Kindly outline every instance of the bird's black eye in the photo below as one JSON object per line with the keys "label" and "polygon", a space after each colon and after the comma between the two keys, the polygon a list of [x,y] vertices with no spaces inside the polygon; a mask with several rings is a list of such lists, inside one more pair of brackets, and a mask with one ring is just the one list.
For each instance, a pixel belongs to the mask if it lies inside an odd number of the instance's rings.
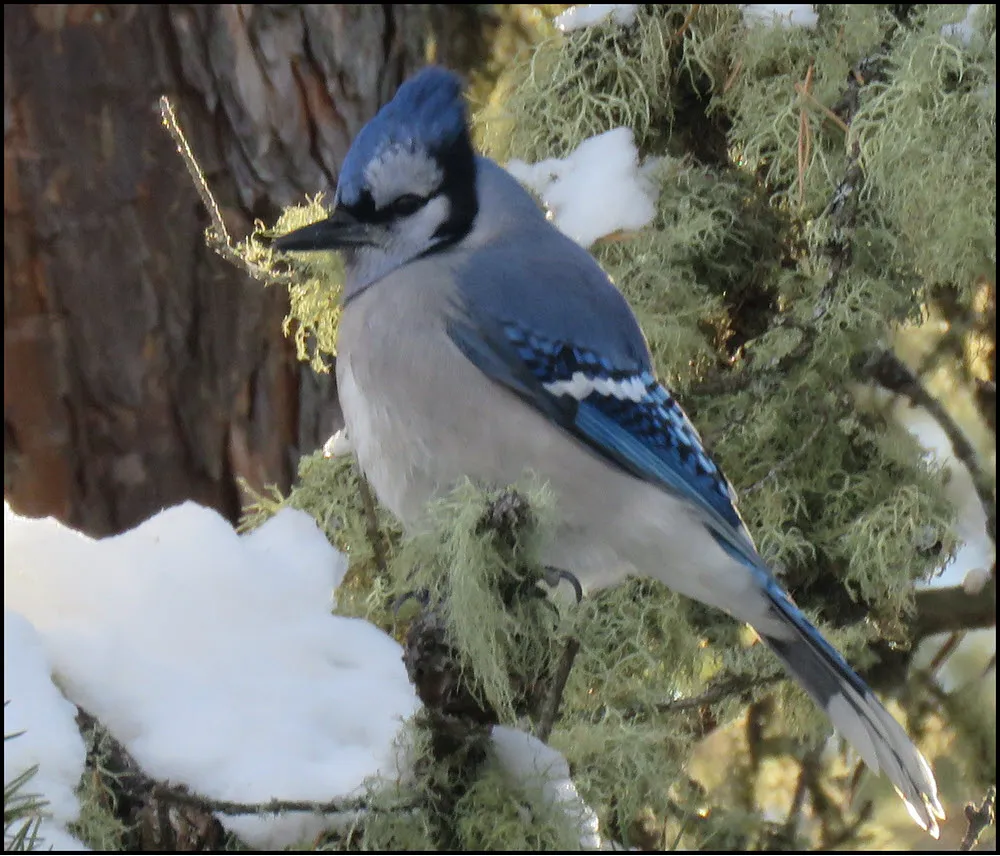
{"label": "bird's black eye", "polygon": [[394,216],[408,216],[413,214],[426,204],[427,199],[414,194],[404,194],[393,201],[389,206]]}

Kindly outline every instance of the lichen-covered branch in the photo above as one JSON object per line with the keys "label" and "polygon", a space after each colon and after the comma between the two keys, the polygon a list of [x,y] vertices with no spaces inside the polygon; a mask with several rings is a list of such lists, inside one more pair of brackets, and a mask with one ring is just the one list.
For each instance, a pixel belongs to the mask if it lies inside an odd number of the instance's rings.
{"label": "lichen-covered branch", "polygon": [[[850,267],[853,249],[852,244],[864,174],[860,160],[861,150],[857,141],[852,141],[843,175],[832,195],[824,213],[830,224],[830,239],[822,250],[828,261],[827,279],[817,298],[808,322],[802,323],[786,315],[777,319],[771,329],[793,329],[799,331],[800,339],[790,350],[771,365],[751,368],[742,372],[713,372],[698,381],[695,388],[698,395],[732,394],[763,381],[778,381],[810,355],[818,337],[820,324],[828,313],[844,272]],[[844,94],[832,111],[842,130],[849,135],[851,123],[861,103],[861,94],[864,88],[882,79],[884,58],[880,55],[862,60],[849,76]]]}
{"label": "lichen-covered branch", "polygon": [[78,708],[77,721],[87,747],[87,765],[99,782],[103,808],[120,821],[124,830],[124,850],[187,851],[211,851],[223,849],[226,834],[210,808],[196,802],[188,795],[182,805],[173,799],[168,788],[145,773],[129,752],[92,714]]}

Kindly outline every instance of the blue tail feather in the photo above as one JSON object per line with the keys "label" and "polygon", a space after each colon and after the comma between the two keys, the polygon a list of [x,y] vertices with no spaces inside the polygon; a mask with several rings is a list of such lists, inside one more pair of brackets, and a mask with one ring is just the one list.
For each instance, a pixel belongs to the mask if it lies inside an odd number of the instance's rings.
{"label": "blue tail feather", "polygon": [[886,773],[914,820],[936,838],[939,832],[937,820],[944,817],[931,769],[903,729],[881,704],[872,691],[796,606],[772,577],[765,588],[775,623],[788,632],[776,634],[773,623],[762,637],[790,673],[815,702],[826,712],[835,728],[854,748],[873,771]]}

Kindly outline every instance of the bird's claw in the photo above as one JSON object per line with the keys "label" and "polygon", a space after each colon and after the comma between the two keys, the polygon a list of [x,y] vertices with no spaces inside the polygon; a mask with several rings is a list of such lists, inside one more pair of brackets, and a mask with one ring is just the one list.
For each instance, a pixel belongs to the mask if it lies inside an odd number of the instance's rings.
{"label": "bird's claw", "polygon": [[391,607],[394,615],[398,616],[400,609],[410,600],[416,600],[424,609],[430,604],[430,592],[426,589],[418,589],[401,594],[393,600]]}
{"label": "bird's claw", "polygon": [[543,578],[546,584],[553,588],[557,588],[561,581],[566,581],[570,583],[574,590],[576,601],[579,604],[583,599],[584,594],[582,586],[577,577],[570,572],[558,568],[546,567],[543,573]]}

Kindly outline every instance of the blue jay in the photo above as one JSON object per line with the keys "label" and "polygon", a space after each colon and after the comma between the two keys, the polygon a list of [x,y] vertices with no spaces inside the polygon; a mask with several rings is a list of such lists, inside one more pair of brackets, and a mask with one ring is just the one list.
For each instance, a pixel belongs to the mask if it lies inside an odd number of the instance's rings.
{"label": "blue jay", "polygon": [[336,369],[346,427],[359,463],[383,503],[409,528],[419,527],[428,501],[466,476],[481,484],[510,485],[529,470],[547,481],[555,496],[558,522],[544,549],[545,564],[574,573],[585,588],[603,588],[633,574],[657,578],[673,589],[748,622],[871,768],[886,773],[917,822],[936,837],[942,812],[932,771],[906,734],[866,685],[792,602],[761,559],[738,512],[730,485],[703,448],[698,434],[671,394],[654,376],[648,345],[628,304],[591,255],[551,225],[530,195],[501,167],[473,151],[458,77],[432,66],[408,80],[356,137],[344,161],[330,218],[275,239],[278,251],[339,250],[346,270]]}

